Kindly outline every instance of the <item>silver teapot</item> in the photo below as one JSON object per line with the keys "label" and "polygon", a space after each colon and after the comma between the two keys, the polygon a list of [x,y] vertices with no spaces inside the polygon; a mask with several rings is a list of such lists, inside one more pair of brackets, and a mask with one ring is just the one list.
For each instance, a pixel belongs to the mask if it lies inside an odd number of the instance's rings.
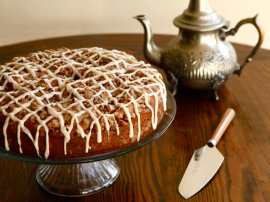
{"label": "silver teapot", "polygon": [[[157,47],[153,40],[153,36],[149,20],[143,15],[139,15],[135,17],[144,26],[144,55],[149,62],[162,68],[176,85],[178,80],[179,85],[197,89],[213,89],[217,100],[218,96],[217,90],[231,75],[236,74],[240,75],[241,72],[246,63],[250,62],[262,44],[263,38],[263,32],[256,20],[257,16],[239,21],[234,28],[227,30],[229,26],[229,22],[219,15],[212,9],[208,0],[190,0],[188,8],[180,15],[174,19],[174,25],[179,28],[179,34],[170,41],[164,49]],[[227,36],[235,35],[240,27],[245,24],[250,24],[254,25],[258,33],[258,41],[254,48],[241,65],[237,61],[237,56],[235,51],[231,44],[226,40]]]}

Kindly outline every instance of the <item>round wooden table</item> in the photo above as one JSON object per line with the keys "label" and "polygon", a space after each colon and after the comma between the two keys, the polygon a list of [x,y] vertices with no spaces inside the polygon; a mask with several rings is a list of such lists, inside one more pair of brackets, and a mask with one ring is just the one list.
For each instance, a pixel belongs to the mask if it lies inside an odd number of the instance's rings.
{"label": "round wooden table", "polygon": [[[36,182],[35,173],[38,165],[0,158],[0,201],[80,201],[125,201],[166,201],[170,202],[185,201],[178,192],[177,188],[182,176],[195,149],[205,144],[210,137],[224,111],[229,107],[235,108],[236,116],[217,147],[225,157],[224,161],[218,172],[208,185],[188,201],[244,201],[270,201],[270,195],[270,81],[270,50],[259,50],[252,63],[248,64],[242,73],[241,77],[234,76],[219,90],[220,100],[216,102],[210,92],[196,92],[188,90],[179,90],[176,96],[177,108],[177,113],[174,121],[162,137],[142,148],[117,158],[121,168],[120,176],[110,188],[96,194],[80,198],[73,198],[69,199],[52,195],[42,190]],[[20,56],[38,50],[63,47],[74,48],[95,46],[126,51],[139,59],[143,59],[143,35],[131,34],[110,34],[108,35],[88,35],[57,38],[41,40],[0,47],[0,60],[1,64],[8,61],[15,56]],[[241,62],[249,52],[251,47],[238,44],[234,44]],[[155,35],[156,44],[163,46],[173,37],[168,35]]]}

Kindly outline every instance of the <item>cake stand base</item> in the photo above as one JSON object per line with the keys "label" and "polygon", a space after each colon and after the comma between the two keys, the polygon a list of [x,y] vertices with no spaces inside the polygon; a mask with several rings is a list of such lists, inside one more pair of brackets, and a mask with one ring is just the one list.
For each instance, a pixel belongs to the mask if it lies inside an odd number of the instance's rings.
{"label": "cake stand base", "polygon": [[47,165],[43,164],[39,166],[36,173],[36,177],[37,181],[42,188],[46,191],[56,195],[74,197],[78,197],[93,194],[102,190],[113,184],[113,183],[117,178],[120,172],[120,169],[118,165],[116,160],[112,159],[109,159],[101,161],[87,163],[55,165]]}

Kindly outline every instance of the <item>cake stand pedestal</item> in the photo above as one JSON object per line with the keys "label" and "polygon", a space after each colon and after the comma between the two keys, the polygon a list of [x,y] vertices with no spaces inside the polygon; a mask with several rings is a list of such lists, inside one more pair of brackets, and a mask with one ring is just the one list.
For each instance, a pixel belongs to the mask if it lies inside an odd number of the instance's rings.
{"label": "cake stand pedestal", "polygon": [[3,157],[21,161],[41,164],[38,168],[36,174],[36,179],[40,186],[46,191],[53,194],[62,196],[77,197],[93,194],[102,190],[113,184],[119,175],[120,169],[116,160],[115,157],[122,155],[137,149],[159,138],[167,129],[172,122],[176,113],[176,104],[173,95],[168,92],[167,101],[167,110],[162,119],[155,130],[154,130],[149,134],[138,142],[127,147],[112,151],[87,157],[64,159],[43,159],[36,157],[31,157],[21,154],[9,152],[0,147],[0,156]]}
{"label": "cake stand pedestal", "polygon": [[36,177],[37,181],[42,188],[46,191],[56,195],[64,196],[77,197],[79,196],[93,194],[102,190],[113,184],[113,183],[117,178],[120,172],[120,168],[116,160],[112,159],[105,160],[94,162],[74,164],[57,165],[43,164],[39,166],[36,173]]}

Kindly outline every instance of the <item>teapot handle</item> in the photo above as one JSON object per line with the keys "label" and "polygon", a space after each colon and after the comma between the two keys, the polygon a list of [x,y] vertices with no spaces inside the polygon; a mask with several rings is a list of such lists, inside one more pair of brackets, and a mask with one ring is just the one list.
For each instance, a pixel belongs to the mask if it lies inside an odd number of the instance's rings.
{"label": "teapot handle", "polygon": [[236,73],[239,75],[240,75],[243,68],[247,63],[252,61],[253,57],[261,46],[262,42],[263,42],[264,34],[262,30],[258,24],[257,22],[257,18],[258,14],[251,18],[247,18],[242,20],[237,23],[235,27],[224,33],[226,37],[230,35],[234,36],[237,32],[240,27],[245,24],[250,24],[254,25],[258,33],[258,38],[259,36],[257,43],[251,52],[246,58],[242,64],[241,64],[239,69]]}

